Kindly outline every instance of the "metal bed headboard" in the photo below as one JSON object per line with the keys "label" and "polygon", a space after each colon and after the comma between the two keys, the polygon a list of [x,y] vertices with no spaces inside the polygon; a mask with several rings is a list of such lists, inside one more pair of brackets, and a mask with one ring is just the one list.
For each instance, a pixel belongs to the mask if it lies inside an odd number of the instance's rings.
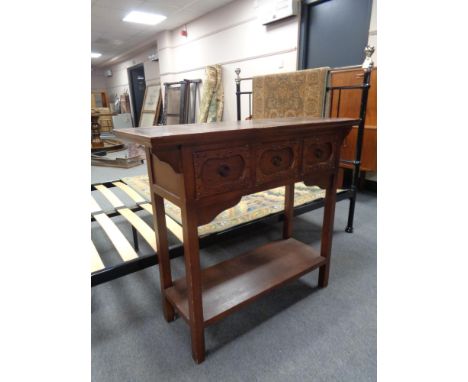
{"label": "metal bed headboard", "polygon": [[[358,131],[356,141],[355,160],[341,160],[342,163],[351,164],[353,167],[353,175],[350,189],[348,191],[348,198],[350,201],[347,225],[345,231],[349,233],[353,233],[353,225],[357,191],[357,185],[359,180],[364,131],[366,112],[370,82],[371,73],[374,66],[372,56],[375,50],[373,46],[367,45],[364,50],[365,54],[365,59],[361,67],[364,73],[362,84],[358,85],[344,86],[326,86],[326,97],[330,94],[330,105],[332,105],[335,92],[338,92],[338,100],[336,114],[332,117],[339,117],[340,110],[341,92],[344,90],[352,90],[361,89],[361,101],[360,106]],[[249,109],[251,109],[251,103],[252,91],[241,91],[241,82],[254,79],[251,77],[240,78],[241,68],[235,68],[236,78],[235,77],[236,86],[237,120],[241,121],[241,95],[249,95]],[[346,68],[333,68],[332,71]]]}

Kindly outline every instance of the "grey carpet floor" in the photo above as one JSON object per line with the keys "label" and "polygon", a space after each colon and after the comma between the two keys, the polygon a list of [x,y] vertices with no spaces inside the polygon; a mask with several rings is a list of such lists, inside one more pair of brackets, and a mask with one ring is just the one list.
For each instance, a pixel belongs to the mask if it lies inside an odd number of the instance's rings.
{"label": "grey carpet floor", "polygon": [[[290,284],[276,290],[249,306],[205,330],[207,356],[204,363],[196,366],[191,357],[189,326],[180,318],[170,324],[164,321],[161,310],[158,269],[153,267],[95,287],[91,290],[92,352],[92,378],[93,382],[122,381],[306,381],[376,381],[376,207],[377,199],[375,194],[360,193],[356,209],[354,234],[344,233],[349,202],[345,201],[337,203],[330,281],[327,288],[317,289],[317,270]],[[282,225],[261,225],[248,235],[238,236],[203,250],[201,258],[203,266],[208,266],[280,237]],[[293,237],[318,248],[323,209],[295,217]],[[172,259],[173,275],[178,277],[184,274],[183,258]]]}

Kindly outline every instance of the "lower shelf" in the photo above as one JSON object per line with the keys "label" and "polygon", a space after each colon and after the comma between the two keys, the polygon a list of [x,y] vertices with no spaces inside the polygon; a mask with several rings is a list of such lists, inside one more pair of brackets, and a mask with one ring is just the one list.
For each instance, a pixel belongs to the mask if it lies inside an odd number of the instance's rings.
{"label": "lower shelf", "polygon": [[[254,250],[202,270],[202,293],[204,322],[205,326],[209,325],[231,313],[276,287],[295,279],[326,263],[326,259],[322,257],[309,246],[291,238],[266,244]],[[166,290],[166,297],[185,320],[189,321],[189,313],[187,295],[186,278],[175,280],[174,285]]]}

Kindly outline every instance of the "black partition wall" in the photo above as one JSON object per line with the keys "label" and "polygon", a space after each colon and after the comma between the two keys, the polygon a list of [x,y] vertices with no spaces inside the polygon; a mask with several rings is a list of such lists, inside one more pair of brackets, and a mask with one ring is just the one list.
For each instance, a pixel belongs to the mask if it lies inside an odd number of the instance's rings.
{"label": "black partition wall", "polygon": [[361,65],[364,59],[364,47],[367,45],[372,6],[372,0],[320,0],[312,1],[302,0],[300,35],[298,69],[302,69],[327,66],[334,67],[339,67],[355,65]]}

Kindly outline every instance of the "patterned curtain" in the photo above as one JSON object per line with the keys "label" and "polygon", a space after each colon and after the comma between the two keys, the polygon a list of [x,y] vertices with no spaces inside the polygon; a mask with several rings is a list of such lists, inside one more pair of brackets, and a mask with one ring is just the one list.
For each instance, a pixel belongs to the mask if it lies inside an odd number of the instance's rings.
{"label": "patterned curtain", "polygon": [[211,66],[207,66],[205,70],[206,72],[206,78],[203,85],[203,92],[200,107],[200,112],[198,122],[200,123],[221,121],[222,119],[224,104],[224,93],[222,81],[222,70],[221,65],[215,65]]}

